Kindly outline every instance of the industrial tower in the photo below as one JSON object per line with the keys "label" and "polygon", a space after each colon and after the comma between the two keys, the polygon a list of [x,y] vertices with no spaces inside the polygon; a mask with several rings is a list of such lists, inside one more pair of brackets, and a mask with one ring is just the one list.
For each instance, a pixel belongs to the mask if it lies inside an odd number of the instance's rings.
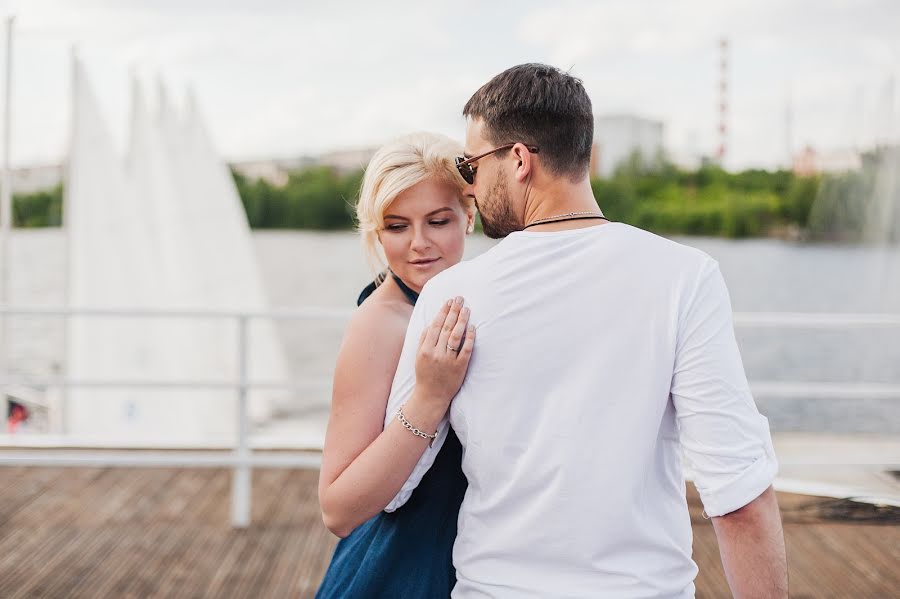
{"label": "industrial tower", "polygon": [[726,38],[722,38],[719,43],[720,54],[719,73],[719,118],[718,131],[719,143],[716,152],[716,159],[719,165],[723,165],[727,150],[727,127],[728,99],[727,95],[728,89],[728,57],[729,43]]}

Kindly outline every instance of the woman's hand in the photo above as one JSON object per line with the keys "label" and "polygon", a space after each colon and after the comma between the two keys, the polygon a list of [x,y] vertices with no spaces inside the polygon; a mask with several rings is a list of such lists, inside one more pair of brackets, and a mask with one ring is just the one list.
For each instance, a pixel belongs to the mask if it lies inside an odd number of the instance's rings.
{"label": "woman's hand", "polygon": [[423,331],[416,359],[416,388],[415,395],[417,400],[445,412],[451,401],[458,391],[466,374],[475,339],[475,328],[469,324],[470,309],[463,306],[464,301],[461,296],[445,302],[431,325]]}
{"label": "woman's hand", "polygon": [[[389,401],[393,375],[405,341],[404,331],[409,318],[386,324],[386,319],[399,317],[394,309],[371,305],[369,311],[364,307],[355,313],[338,358],[332,404],[320,477],[319,500],[325,524],[332,532],[342,537],[389,505],[403,488],[429,444],[429,439],[411,433],[396,416],[385,426],[385,409]],[[474,342],[474,329],[468,330],[469,312],[460,302],[444,304],[434,322],[423,331],[416,356],[416,384],[412,395],[402,408],[404,416],[412,426],[430,435],[433,430],[437,434],[451,401],[458,391],[466,373]]]}

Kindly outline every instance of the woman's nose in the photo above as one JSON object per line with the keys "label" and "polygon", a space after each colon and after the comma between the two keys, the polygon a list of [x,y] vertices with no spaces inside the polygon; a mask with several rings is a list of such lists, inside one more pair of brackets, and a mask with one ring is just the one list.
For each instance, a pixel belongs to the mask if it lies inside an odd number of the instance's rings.
{"label": "woman's nose", "polygon": [[427,249],[431,245],[428,237],[424,229],[420,227],[414,227],[413,236],[411,243],[411,249],[418,250]]}

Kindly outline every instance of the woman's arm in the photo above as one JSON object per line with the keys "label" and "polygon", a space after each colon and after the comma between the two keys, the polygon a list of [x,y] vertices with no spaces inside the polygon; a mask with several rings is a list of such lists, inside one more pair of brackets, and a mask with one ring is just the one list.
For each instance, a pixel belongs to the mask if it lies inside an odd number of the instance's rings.
{"label": "woman's arm", "polygon": [[[397,419],[383,429],[384,414],[407,323],[404,316],[381,309],[358,311],[350,324],[338,357],[335,374],[331,413],[326,438],[319,484],[319,500],[325,525],[335,534],[342,537],[383,509],[393,499],[409,476],[430,441],[412,434]],[[417,384],[412,397],[403,410],[408,421],[420,430],[434,432],[462,382],[474,342],[474,331],[467,332],[468,312],[460,303],[445,304],[433,323],[423,332],[416,360]],[[448,343],[461,348],[458,353],[445,350]]]}

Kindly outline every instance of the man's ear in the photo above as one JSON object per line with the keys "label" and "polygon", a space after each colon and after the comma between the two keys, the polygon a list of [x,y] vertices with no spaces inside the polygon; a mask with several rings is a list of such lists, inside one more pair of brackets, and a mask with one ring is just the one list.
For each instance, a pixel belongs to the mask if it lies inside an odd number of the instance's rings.
{"label": "man's ear", "polygon": [[516,143],[511,150],[517,162],[515,173],[515,177],[518,182],[524,182],[527,177],[532,173],[535,166],[534,156],[523,143]]}

